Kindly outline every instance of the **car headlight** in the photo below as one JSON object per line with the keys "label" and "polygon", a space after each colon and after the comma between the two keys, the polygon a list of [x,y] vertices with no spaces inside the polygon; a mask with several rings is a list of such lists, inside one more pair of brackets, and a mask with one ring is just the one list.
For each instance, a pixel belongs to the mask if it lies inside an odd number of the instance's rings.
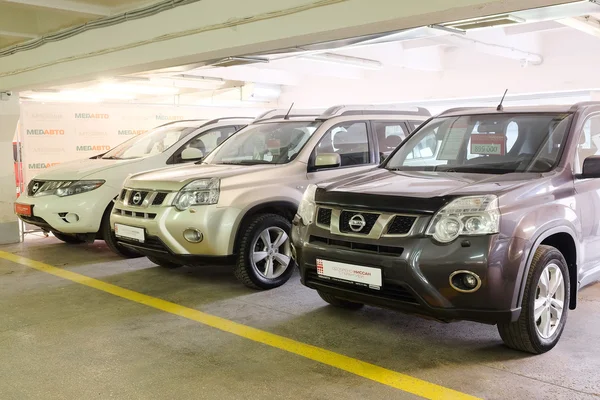
{"label": "car headlight", "polygon": [[498,207],[498,198],[494,195],[487,195],[483,196],[467,196],[456,199],[445,206],[434,216],[427,230],[427,235],[431,236],[440,243],[447,243],[451,242],[460,236],[467,236],[494,234],[499,232],[500,214]]}
{"label": "car headlight", "polygon": [[92,191],[102,186],[106,182],[103,180],[91,180],[87,181],[50,181],[43,183],[41,187],[35,192],[34,197],[39,197],[51,195],[55,195],[61,197],[65,197],[88,192]]}
{"label": "car headlight", "polygon": [[303,196],[302,200],[298,209],[297,213],[302,220],[304,225],[308,225],[312,223],[315,216],[316,208],[315,197],[317,186],[313,184],[309,184]]}
{"label": "car headlight", "polygon": [[173,202],[173,204],[178,210],[183,211],[188,209],[192,206],[199,205],[204,205],[217,204],[219,199],[220,189],[220,180],[216,178],[212,178],[210,179],[201,179],[193,181],[180,190]]}

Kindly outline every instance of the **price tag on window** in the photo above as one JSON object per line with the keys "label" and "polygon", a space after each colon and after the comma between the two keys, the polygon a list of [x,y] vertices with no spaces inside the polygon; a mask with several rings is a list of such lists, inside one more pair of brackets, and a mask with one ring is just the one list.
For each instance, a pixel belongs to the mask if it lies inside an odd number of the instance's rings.
{"label": "price tag on window", "polygon": [[280,154],[281,148],[281,143],[279,139],[270,139],[266,141],[267,149],[268,149],[272,155],[276,156]]}
{"label": "price tag on window", "polygon": [[471,137],[471,154],[486,155],[505,155],[506,151],[506,144],[507,140],[505,135],[499,134],[472,134]]}

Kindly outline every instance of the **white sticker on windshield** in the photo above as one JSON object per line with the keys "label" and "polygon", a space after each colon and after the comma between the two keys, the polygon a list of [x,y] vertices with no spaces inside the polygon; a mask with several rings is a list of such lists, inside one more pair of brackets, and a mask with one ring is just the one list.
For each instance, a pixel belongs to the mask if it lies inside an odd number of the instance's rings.
{"label": "white sticker on windshield", "polygon": [[461,151],[467,131],[467,126],[466,121],[459,123],[461,121],[465,119],[461,118],[449,129],[447,134],[445,135],[440,152],[437,158],[439,160],[456,160],[460,151]]}

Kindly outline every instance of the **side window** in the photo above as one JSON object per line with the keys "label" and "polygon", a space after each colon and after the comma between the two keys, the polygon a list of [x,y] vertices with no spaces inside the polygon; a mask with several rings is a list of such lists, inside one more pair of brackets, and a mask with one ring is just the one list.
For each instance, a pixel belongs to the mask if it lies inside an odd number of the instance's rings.
{"label": "side window", "polygon": [[201,150],[205,156],[211,152],[226,139],[238,130],[236,126],[224,126],[201,133],[192,139],[178,150],[173,157],[173,164],[182,163],[181,154],[184,150],[191,147]]}
{"label": "side window", "polygon": [[407,136],[406,128],[403,122],[399,121],[388,122],[382,121],[374,121],[373,124],[381,155],[386,156],[390,154]]}
{"label": "side window", "polygon": [[343,123],[332,128],[325,134],[315,149],[316,155],[328,153],[336,153],[340,155],[342,167],[364,165],[370,163],[369,143],[366,122],[350,122]]}
{"label": "side window", "polygon": [[578,174],[582,172],[584,160],[588,157],[596,155],[600,155],[600,116],[595,116],[588,119],[585,124],[579,141],[575,163],[575,173]]}

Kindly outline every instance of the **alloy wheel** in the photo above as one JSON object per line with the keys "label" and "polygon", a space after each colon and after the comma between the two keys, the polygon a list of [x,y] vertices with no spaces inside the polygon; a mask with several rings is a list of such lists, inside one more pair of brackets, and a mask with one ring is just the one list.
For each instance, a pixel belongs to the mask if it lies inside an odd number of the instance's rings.
{"label": "alloy wheel", "polygon": [[251,263],[254,270],[263,277],[267,279],[275,279],[279,277],[286,271],[290,264],[291,260],[291,248],[288,235],[282,228],[276,227],[269,227],[262,231],[254,240],[252,246]]}
{"label": "alloy wheel", "polygon": [[539,336],[545,339],[552,337],[559,327],[563,313],[565,298],[565,284],[563,275],[559,266],[554,263],[550,263],[545,267],[540,276],[537,287],[534,304],[534,319],[537,332]]}

